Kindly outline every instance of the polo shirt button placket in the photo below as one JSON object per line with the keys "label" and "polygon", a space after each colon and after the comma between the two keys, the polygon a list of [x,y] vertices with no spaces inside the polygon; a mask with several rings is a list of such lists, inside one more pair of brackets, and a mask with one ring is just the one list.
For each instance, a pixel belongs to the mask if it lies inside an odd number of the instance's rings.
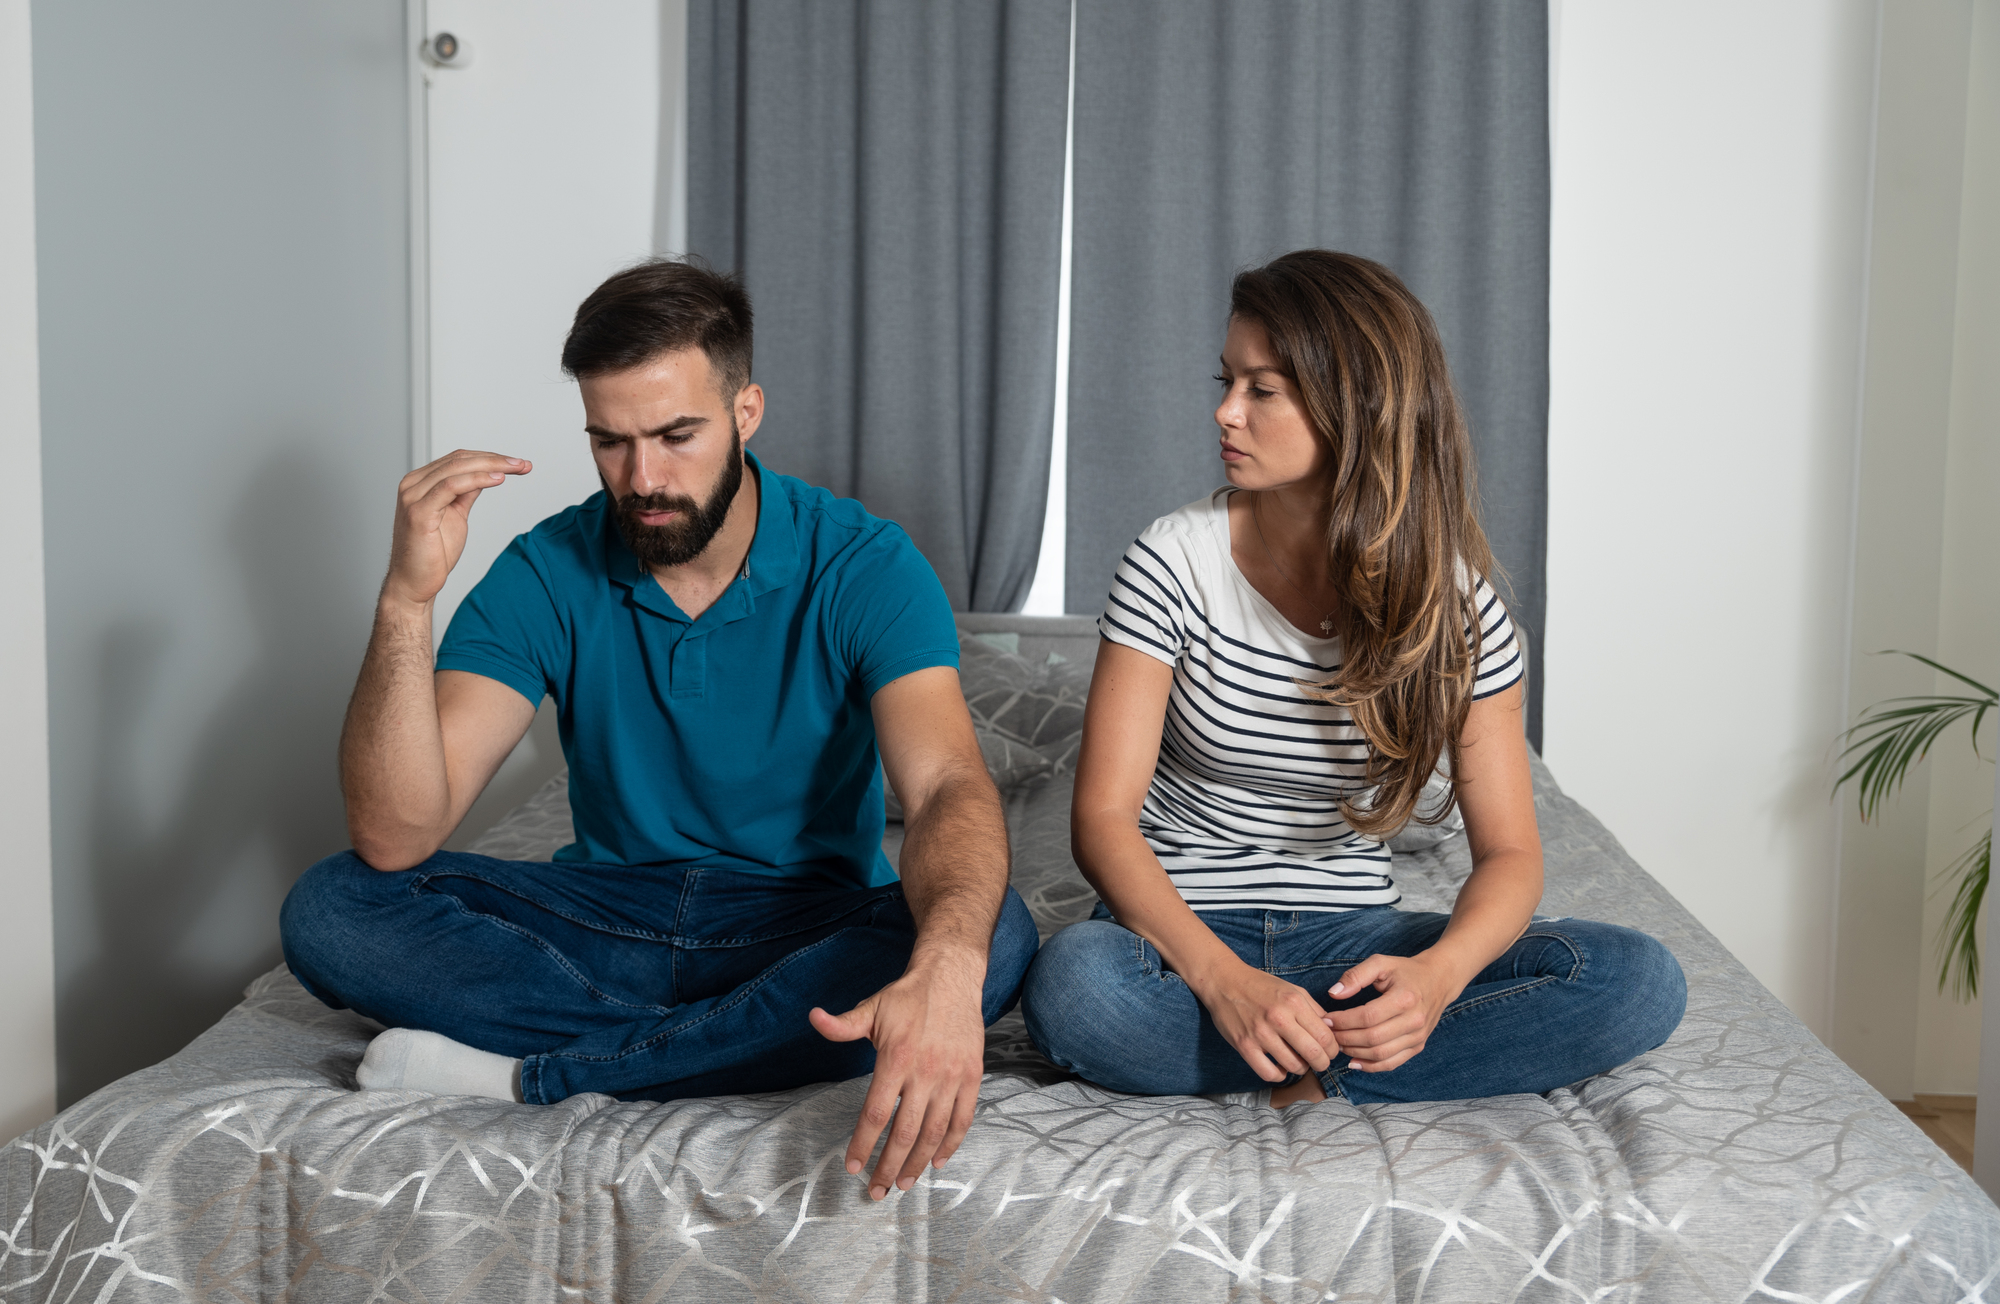
{"label": "polo shirt button placket", "polygon": [[705,695],[707,637],[690,629],[682,634],[672,652],[670,696],[674,698],[699,697]]}

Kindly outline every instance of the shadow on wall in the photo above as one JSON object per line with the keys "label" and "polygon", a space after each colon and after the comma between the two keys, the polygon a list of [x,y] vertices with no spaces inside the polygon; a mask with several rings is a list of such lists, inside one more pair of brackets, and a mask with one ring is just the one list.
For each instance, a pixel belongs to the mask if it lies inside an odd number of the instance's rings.
{"label": "shadow on wall", "polygon": [[[61,1104],[178,1050],[236,1002],[248,980],[279,962],[276,911],[293,880],[316,859],[348,845],[335,767],[338,730],[368,632],[346,599],[352,583],[337,570],[328,545],[355,526],[335,515],[332,496],[316,487],[339,480],[308,453],[292,451],[272,458],[252,480],[228,532],[256,642],[246,671],[220,694],[220,705],[188,749],[158,738],[148,720],[183,687],[168,680],[172,630],[164,620],[127,621],[106,632],[100,650],[96,789],[89,828],[89,896],[96,932],[95,956],[59,993],[59,1035],[67,1042]],[[161,782],[148,770],[162,753],[186,758],[181,774]]]}

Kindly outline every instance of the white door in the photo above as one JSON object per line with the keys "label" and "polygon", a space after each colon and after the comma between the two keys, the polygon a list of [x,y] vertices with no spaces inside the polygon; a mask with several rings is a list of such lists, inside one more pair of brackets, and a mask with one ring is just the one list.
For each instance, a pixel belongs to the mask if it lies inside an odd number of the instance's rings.
{"label": "white door", "polygon": [[423,25],[432,37],[449,32],[460,42],[462,66],[428,67],[429,457],[469,447],[528,458],[535,470],[483,495],[474,509],[466,553],[437,604],[440,637],[459,602],[514,536],[600,489],[584,438],[576,387],[560,373],[559,350],[576,306],[607,274],[652,252],[660,117],[661,0],[428,0]]}
{"label": "white door", "polygon": [[[422,462],[462,447],[528,458],[535,470],[483,494],[473,511],[466,551],[436,605],[435,630],[440,639],[461,600],[516,535],[598,491],[575,385],[560,373],[560,347],[578,302],[608,274],[653,252],[661,112],[663,8],[670,20],[669,83],[680,95],[681,0],[409,0],[413,54],[419,38],[451,33],[460,51],[448,67],[419,59],[426,128],[418,133],[413,259],[428,301],[413,370],[420,379],[413,458]],[[460,850],[539,787],[562,763],[553,713],[545,702],[534,726],[446,845]]]}

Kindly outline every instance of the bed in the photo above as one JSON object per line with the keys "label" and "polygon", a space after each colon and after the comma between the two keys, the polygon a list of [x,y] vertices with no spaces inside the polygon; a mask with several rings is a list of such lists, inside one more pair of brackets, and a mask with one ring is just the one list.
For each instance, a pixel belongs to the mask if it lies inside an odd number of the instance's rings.
{"label": "bed", "polygon": [[[281,968],[253,982],[240,1005],[176,1056],[100,1090],[0,1152],[0,1300],[717,1300],[1964,1301],[2000,1299],[2000,1212],[1926,1136],[1831,1054],[1535,763],[1536,800],[1549,864],[1544,910],[1643,927],[1674,949],[1689,977],[1688,1016],[1668,1044],[1617,1071],[1547,1095],[1360,1109],[1338,1101],[1272,1112],[1192,1098],[1122,1097],[1061,1074],[1032,1051],[1016,1014],[992,1029],[978,1123],[949,1167],[876,1205],[840,1162],[866,1082],[660,1105],[581,1096],[547,1108],[353,1088],[353,1072],[374,1026],[316,1003]],[[1093,899],[1068,857],[1069,772],[1093,642],[1088,621],[970,616],[965,687],[1007,801],[1016,883],[1046,933],[1087,913]],[[566,793],[560,778],[487,834],[478,851],[542,858],[568,838]],[[1469,867],[1461,836],[1397,850],[1396,876],[1410,908],[1444,908]]]}

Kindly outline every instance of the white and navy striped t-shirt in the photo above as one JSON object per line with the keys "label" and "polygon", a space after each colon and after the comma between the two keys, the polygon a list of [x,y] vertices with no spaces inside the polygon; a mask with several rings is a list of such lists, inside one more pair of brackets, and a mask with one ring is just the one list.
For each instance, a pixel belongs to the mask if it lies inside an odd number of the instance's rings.
{"label": "white and navy striped t-shirt", "polygon": [[[1346,710],[1305,696],[1296,681],[1324,682],[1339,669],[1339,639],[1306,636],[1248,583],[1231,557],[1226,487],[1155,522],[1131,545],[1119,566],[1099,629],[1105,638],[1169,663],[1174,670],[1159,761],[1140,817],[1141,831],[1182,896],[1195,910],[1246,909],[1334,911],[1398,902],[1387,846],[1354,832],[1339,814],[1340,800],[1363,790],[1369,744]],[[1521,679],[1519,647],[1503,604],[1482,577],[1475,586],[1483,637],[1475,696],[1497,694]]]}

